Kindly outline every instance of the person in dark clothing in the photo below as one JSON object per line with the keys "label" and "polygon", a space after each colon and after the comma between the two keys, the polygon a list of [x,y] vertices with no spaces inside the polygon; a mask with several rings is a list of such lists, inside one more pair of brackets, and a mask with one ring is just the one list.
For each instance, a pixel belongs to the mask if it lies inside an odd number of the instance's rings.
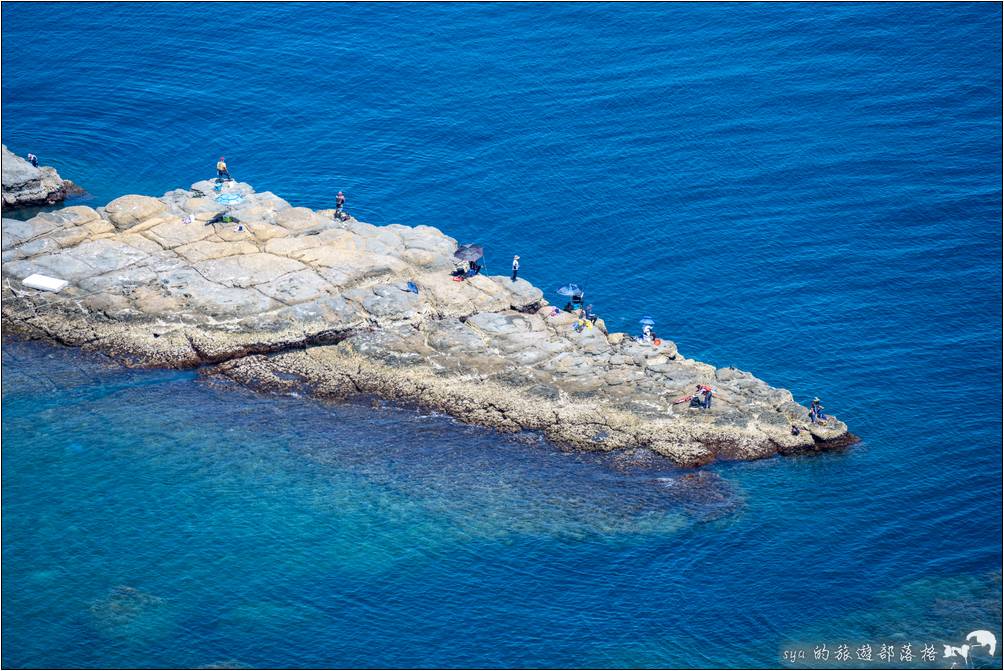
{"label": "person in dark clothing", "polygon": [[469,261],[469,269],[466,274],[467,277],[472,277],[478,274],[483,267],[475,261]]}
{"label": "person in dark clothing", "polygon": [[28,153],[27,157],[32,166],[36,168],[38,167],[38,161],[37,156],[32,153]]}
{"label": "person in dark clothing", "polygon": [[823,407],[819,398],[815,397],[810,405],[810,410],[809,414],[810,420],[813,424],[818,423],[818,421],[825,421],[829,418],[823,413]]}
{"label": "person in dark clothing", "polygon": [[566,313],[570,313],[574,312],[574,307],[571,301],[567,302],[563,309]]}
{"label": "person in dark clothing", "polygon": [[511,281],[515,282],[517,278],[519,267],[519,261],[520,257],[517,255],[513,256],[512,269]]}
{"label": "person in dark clothing", "polygon": [[336,213],[340,213],[344,206],[346,198],[342,191],[339,191],[336,196],[336,202],[335,200],[336,208]]}

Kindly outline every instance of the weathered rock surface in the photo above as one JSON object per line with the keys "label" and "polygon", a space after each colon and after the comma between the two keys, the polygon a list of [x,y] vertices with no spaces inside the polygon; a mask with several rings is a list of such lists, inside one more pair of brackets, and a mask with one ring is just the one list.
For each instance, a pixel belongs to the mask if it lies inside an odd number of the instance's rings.
{"label": "weathered rock surface", "polygon": [[[21,334],[102,351],[131,364],[182,367],[211,364],[209,371],[266,390],[302,389],[328,398],[367,393],[444,410],[465,421],[506,430],[536,430],[561,443],[585,449],[651,449],[681,465],[700,465],[716,459],[749,459],[842,446],[857,440],[835,417],[824,425],[809,425],[807,412],[790,394],[738,369],[720,369],[682,356],[671,341],[655,347],[597,326],[576,332],[571,314],[553,316],[540,291],[524,280],[481,276],[455,283],[449,275],[457,242],[431,226],[376,226],[290,205],[276,196],[236,182],[218,194],[208,181],[155,198],[125,195],[102,208],[72,207],[24,221],[3,220],[3,326]],[[706,411],[672,403],[700,383],[718,386],[714,407]],[[58,294],[27,289],[20,281],[36,271],[71,282]],[[240,221],[206,225],[221,212]],[[239,202],[226,207],[216,199],[224,195]],[[792,424],[805,429],[792,436]]]}
{"label": "weathered rock surface", "polygon": [[2,201],[4,209],[42,205],[50,205],[63,201],[68,195],[79,195],[83,190],[68,180],[63,180],[53,167],[46,166],[34,167],[26,160],[12,153],[4,144],[2,150]]}

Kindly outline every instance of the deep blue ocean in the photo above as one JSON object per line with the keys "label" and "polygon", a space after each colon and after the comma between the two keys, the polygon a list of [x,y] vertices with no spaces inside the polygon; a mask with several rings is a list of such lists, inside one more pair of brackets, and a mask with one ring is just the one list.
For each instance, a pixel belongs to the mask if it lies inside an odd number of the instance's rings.
{"label": "deep blue ocean", "polygon": [[[189,372],[130,370],[76,351],[6,340],[3,347],[2,658],[3,667],[402,667],[784,666],[786,650],[807,650],[805,663],[847,667],[866,643],[878,664],[919,667],[948,666],[941,649],[979,628],[1001,635],[1002,493],[1001,4],[2,4],[2,141],[21,156],[30,151],[90,191],[92,207],[126,193],[160,194],[210,176],[224,154],[234,177],[306,207],[333,207],[333,193],[344,190],[349,212],[373,224],[429,224],[486,248],[489,273],[502,274],[517,253],[525,276],[556,302],[555,287],[577,281],[608,326],[629,331],[644,313],[689,357],[750,370],[807,403],[815,394],[864,441],[843,453],[712,466],[690,480],[658,463],[640,467],[613,456],[567,453],[533,436],[505,436],[411,408],[260,395]],[[1001,666],[997,656],[974,654],[974,666]],[[895,660],[878,660],[882,645],[896,646]],[[925,645],[936,646],[936,662],[919,658]],[[835,661],[841,643],[852,651],[850,661]],[[824,643],[830,660],[812,660]]]}

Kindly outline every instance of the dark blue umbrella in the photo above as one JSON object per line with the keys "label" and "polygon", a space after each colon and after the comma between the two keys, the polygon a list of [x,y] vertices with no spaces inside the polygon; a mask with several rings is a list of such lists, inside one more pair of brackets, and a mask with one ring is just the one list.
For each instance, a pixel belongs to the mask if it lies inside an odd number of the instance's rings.
{"label": "dark blue umbrella", "polygon": [[639,320],[639,324],[643,325],[654,326],[656,322],[649,316],[645,316]]}
{"label": "dark blue umbrella", "polygon": [[484,251],[482,246],[473,244],[464,244],[459,247],[454,254],[455,257],[464,261],[476,261],[484,256]]}
{"label": "dark blue umbrella", "polygon": [[557,291],[558,294],[565,296],[582,296],[584,292],[578,285],[574,284],[569,284],[559,288]]}

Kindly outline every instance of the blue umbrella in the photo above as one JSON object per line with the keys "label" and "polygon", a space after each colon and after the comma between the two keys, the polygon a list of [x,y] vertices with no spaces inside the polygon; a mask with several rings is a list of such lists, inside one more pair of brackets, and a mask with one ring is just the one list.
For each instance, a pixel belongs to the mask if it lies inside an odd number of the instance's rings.
{"label": "blue umbrella", "polygon": [[645,316],[639,320],[639,324],[643,325],[654,326],[656,322],[649,316]]}
{"label": "blue umbrella", "polygon": [[482,246],[468,243],[462,245],[455,251],[454,256],[458,259],[465,261],[476,261],[484,256],[484,251]]}
{"label": "blue umbrella", "polygon": [[575,284],[569,284],[559,288],[557,291],[558,294],[565,296],[582,296],[584,293],[582,289]]}
{"label": "blue umbrella", "polygon": [[241,203],[244,199],[243,195],[232,193],[222,194],[216,198],[216,202],[226,205],[233,205]]}

